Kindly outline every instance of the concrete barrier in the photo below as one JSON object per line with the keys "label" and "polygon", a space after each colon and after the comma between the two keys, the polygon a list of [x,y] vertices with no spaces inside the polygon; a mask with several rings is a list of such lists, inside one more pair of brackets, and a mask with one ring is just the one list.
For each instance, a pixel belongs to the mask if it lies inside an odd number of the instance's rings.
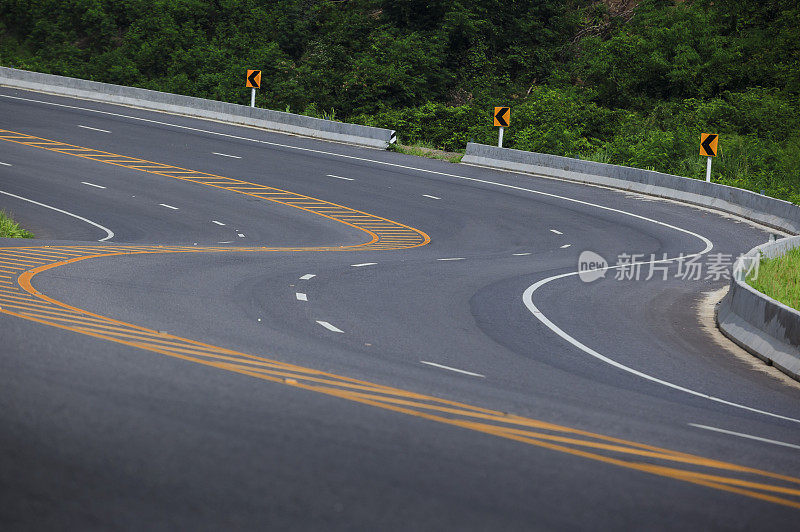
{"label": "concrete barrier", "polygon": [[273,131],[384,149],[395,142],[395,134],[393,130],[332,121],[283,112],[150,90],[27,71],[0,66],[0,85],[98,101],[161,111],[201,118],[207,118],[229,123],[253,126]]}
{"label": "concrete barrier", "polygon": [[[788,202],[733,187],[658,172],[537,153],[469,143],[462,163],[564,179],[572,181],[605,186],[679,201],[707,207],[729,213],[793,234],[800,234],[800,207]],[[760,293],[744,282],[748,264],[760,260],[761,255],[772,258],[800,245],[800,236],[783,239],[754,248],[736,263],[729,293],[721,300],[717,313],[717,324],[722,332],[740,346],[800,381],[800,312]]]}
{"label": "concrete barrier", "polygon": [[734,187],[652,171],[621,166],[471,143],[468,143],[462,162],[487,167],[528,173],[586,183],[606,186],[670,199],[711,208],[736,215],[791,234],[800,234],[800,207],[789,202],[769,197]]}
{"label": "concrete barrier", "polygon": [[740,258],[734,266],[730,289],[719,305],[717,311],[717,325],[726,336],[751,353],[796,379],[800,381],[800,311],[789,307],[757,291],[745,282],[745,278],[749,271],[762,257],[774,258],[800,246],[800,235],[775,241],[756,247]]}

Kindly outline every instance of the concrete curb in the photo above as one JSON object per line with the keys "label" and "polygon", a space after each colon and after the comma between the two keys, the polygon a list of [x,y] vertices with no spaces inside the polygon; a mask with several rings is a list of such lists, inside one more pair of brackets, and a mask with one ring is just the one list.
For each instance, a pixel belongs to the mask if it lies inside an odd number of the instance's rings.
{"label": "concrete curb", "polygon": [[496,147],[473,143],[468,143],[462,162],[487,167],[559,178],[583,183],[600,185],[679,201],[711,208],[736,215],[791,234],[800,234],[800,207],[788,202],[729,186],[652,171],[551,155]]}
{"label": "concrete curb", "polygon": [[351,124],[229,103],[143,89],[109,84],[4,67],[0,67],[0,85],[92,100],[209,119],[236,124],[253,126],[273,131],[376,148],[385,149],[396,140],[395,131],[387,129]]}
{"label": "concrete curb", "polygon": [[754,248],[744,255],[734,264],[730,290],[720,302],[717,311],[716,319],[718,328],[730,339],[751,353],[796,379],[800,381],[800,311],[793,309],[755,290],[744,281],[751,267],[762,257],[773,258],[800,246],[800,235],[775,241]]}

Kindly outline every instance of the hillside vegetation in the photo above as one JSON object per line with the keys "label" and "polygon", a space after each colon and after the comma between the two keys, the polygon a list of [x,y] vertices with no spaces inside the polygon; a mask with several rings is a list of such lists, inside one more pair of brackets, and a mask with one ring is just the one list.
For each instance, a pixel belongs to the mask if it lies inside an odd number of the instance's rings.
{"label": "hillside vegetation", "polygon": [[512,126],[506,130],[504,146],[640,167],[699,178],[704,175],[704,162],[698,154],[700,132],[720,133],[720,155],[714,162],[714,180],[800,202],[800,7],[795,0],[700,0],[696,1],[574,0],[134,0],[4,0],[0,5],[0,65],[248,104],[243,74],[246,68],[262,69],[263,79],[257,105],[396,129],[401,141],[451,151],[463,150],[467,141],[496,143],[489,116],[494,105],[512,105]]}

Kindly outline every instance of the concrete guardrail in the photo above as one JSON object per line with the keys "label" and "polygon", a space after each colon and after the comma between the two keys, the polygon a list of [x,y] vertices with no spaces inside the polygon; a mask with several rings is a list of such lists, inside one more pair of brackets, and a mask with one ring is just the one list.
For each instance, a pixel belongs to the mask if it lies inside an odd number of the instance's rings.
{"label": "concrete guardrail", "polygon": [[800,208],[792,203],[734,187],[652,171],[628,167],[497,147],[473,143],[468,143],[462,163],[560,178],[568,180],[611,187],[707,207],[736,215],[791,234],[800,234]]}
{"label": "concrete guardrail", "polygon": [[40,73],[4,67],[0,67],[0,85],[135,107],[221,121],[236,124],[253,126],[273,131],[370,147],[385,149],[396,140],[395,131],[387,129],[351,124],[315,118],[289,113],[150,90]]}
{"label": "concrete guardrail", "polygon": [[719,305],[717,312],[717,325],[726,336],[751,353],[796,379],[800,381],[800,311],[787,306],[757,291],[746,283],[745,279],[762,257],[774,258],[800,246],[800,236],[777,240],[754,248],[740,258],[734,265],[730,289]]}
{"label": "concrete guardrail", "polygon": [[[611,187],[707,207],[736,215],[791,234],[800,234],[800,207],[788,202],[733,187],[640,169],[470,143],[461,162],[482,166]],[[755,290],[744,282],[747,266],[760,259],[760,254],[771,258],[800,245],[800,237],[792,237],[768,243],[753,249],[736,263],[729,293],[721,301],[717,314],[717,324],[725,335],[750,352],[800,381],[800,313]]]}

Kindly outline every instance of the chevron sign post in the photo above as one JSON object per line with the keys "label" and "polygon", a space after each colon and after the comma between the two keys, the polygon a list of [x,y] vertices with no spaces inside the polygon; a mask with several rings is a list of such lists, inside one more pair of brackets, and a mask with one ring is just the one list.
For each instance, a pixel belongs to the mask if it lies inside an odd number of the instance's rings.
{"label": "chevron sign post", "polygon": [[261,78],[261,70],[247,70],[246,81],[246,87],[251,88],[251,107],[255,107],[255,99],[256,89],[260,88]]}
{"label": "chevron sign post", "polygon": [[717,155],[719,138],[717,134],[702,133],[701,136],[700,155],[707,156],[706,175],[706,181],[711,182],[711,172],[712,158]]}
{"label": "chevron sign post", "polygon": [[503,135],[504,129],[510,125],[510,107],[494,107],[494,126],[499,128],[498,147],[502,147]]}

